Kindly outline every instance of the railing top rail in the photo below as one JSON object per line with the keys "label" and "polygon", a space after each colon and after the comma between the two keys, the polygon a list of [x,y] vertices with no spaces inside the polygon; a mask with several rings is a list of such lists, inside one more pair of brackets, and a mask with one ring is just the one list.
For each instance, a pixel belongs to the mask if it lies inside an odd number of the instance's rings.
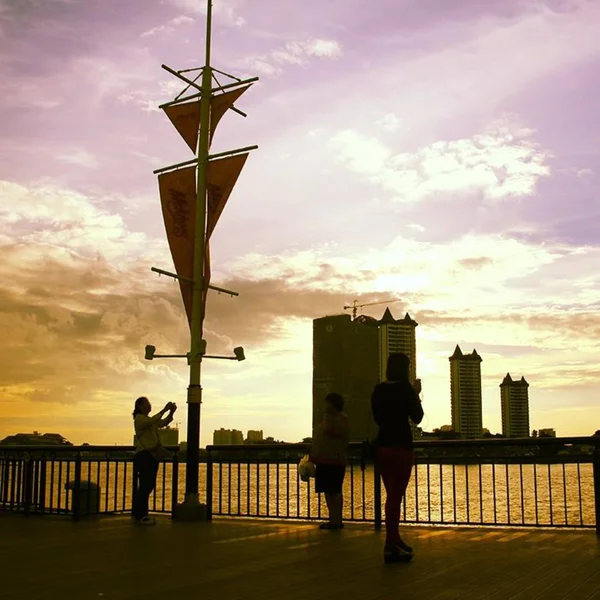
{"label": "railing top rail", "polygon": [[[464,440],[466,439],[452,440],[415,440],[414,444],[415,448],[445,447],[449,448],[480,447],[520,447],[585,445],[594,446],[600,446],[600,436],[579,436],[555,438],[550,437],[532,438],[497,438]],[[304,451],[311,447],[310,443],[261,443],[257,444],[217,445],[210,445],[206,446],[206,451],[257,451],[292,450]],[[351,442],[350,448],[359,449],[364,444],[360,442]]]}
{"label": "railing top rail", "polygon": [[[0,452],[45,452],[68,453],[91,452],[135,452],[135,446],[122,446],[108,445],[104,446],[100,445],[96,446],[89,445],[79,446],[62,444],[60,445],[14,445],[10,444],[4,445],[0,445]],[[180,451],[180,446],[167,446],[166,449],[173,451]]]}

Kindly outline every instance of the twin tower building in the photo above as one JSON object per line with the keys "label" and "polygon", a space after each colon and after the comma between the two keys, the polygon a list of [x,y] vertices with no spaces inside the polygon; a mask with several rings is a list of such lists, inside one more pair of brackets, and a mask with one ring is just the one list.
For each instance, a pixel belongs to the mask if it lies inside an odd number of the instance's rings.
{"label": "twin tower building", "polygon": [[[389,354],[400,351],[410,358],[410,378],[413,383],[417,377],[416,350],[416,328],[419,324],[407,314],[402,319],[394,319],[388,307],[380,320],[362,314],[353,320],[346,314],[322,317],[313,321],[313,430],[323,419],[323,399],[328,392],[339,392],[345,399],[345,411],[349,416],[351,441],[362,441],[371,437],[375,429],[371,414],[370,399],[374,384],[385,379],[385,368]],[[450,359],[452,426],[455,432],[465,439],[476,439],[482,437],[482,403],[481,356],[475,351],[465,355],[457,345]],[[503,435],[507,437],[529,437],[528,383],[523,378],[514,382],[508,373],[501,384],[502,420]]]}

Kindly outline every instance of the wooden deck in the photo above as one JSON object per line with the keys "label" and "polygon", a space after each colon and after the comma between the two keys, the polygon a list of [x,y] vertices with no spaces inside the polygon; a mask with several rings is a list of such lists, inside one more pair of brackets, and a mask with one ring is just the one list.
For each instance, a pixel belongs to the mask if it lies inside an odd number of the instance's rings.
{"label": "wooden deck", "polygon": [[560,598],[572,600],[600,599],[600,539],[592,532],[584,532],[406,527],[405,538],[415,546],[415,558],[411,564],[383,565],[382,558],[383,533],[374,531],[371,525],[349,525],[341,532],[320,531],[314,523],[276,522],[222,519],[207,523],[181,524],[162,517],[156,527],[145,528],[133,525],[128,517],[107,517],[76,522],[61,518],[0,515],[0,598],[47,599],[88,599],[317,600],[392,600],[509,599]]}

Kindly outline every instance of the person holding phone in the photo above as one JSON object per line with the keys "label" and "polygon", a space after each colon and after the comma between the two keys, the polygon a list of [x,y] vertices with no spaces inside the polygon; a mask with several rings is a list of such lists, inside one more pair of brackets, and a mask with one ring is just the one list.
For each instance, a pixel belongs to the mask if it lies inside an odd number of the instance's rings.
{"label": "person holding phone", "polygon": [[384,562],[407,561],[411,559],[413,550],[401,537],[399,531],[400,509],[411,474],[413,463],[413,444],[410,420],[417,425],[422,421],[424,414],[419,395],[421,391],[421,381],[417,379],[414,386],[410,383],[409,372],[410,359],[404,353],[394,353],[389,355],[386,370],[386,381],[376,384],[371,397],[372,414],[379,429],[374,443],[376,464],[381,475],[386,492],[385,515],[386,538],[384,549]]}
{"label": "person holding phone", "polygon": [[147,397],[139,397],[135,402],[133,414],[135,435],[134,476],[137,476],[137,487],[133,500],[133,516],[137,524],[144,525],[155,525],[156,521],[148,515],[148,507],[149,497],[156,485],[157,472],[160,459],[165,457],[169,452],[161,444],[158,430],[172,423],[174,413],[177,409],[176,403],[171,402],[167,403],[162,410],[153,416],[149,416],[152,409],[150,402]]}

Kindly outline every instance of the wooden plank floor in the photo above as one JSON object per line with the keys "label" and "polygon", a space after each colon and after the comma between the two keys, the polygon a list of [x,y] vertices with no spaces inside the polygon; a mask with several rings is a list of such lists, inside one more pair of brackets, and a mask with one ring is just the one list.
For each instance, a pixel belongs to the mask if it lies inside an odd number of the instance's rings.
{"label": "wooden plank floor", "polygon": [[383,534],[366,525],[349,525],[341,532],[320,531],[314,523],[277,522],[223,519],[207,523],[179,524],[162,517],[156,527],[145,528],[133,525],[128,517],[106,517],[74,523],[62,518],[0,515],[0,598],[47,599],[91,599],[314,600],[403,600],[407,599],[432,600],[470,599],[474,600],[539,599],[600,600],[600,541],[593,532],[539,531],[485,529],[406,527],[405,537],[415,548],[415,558],[411,564],[383,565],[382,558]]}

